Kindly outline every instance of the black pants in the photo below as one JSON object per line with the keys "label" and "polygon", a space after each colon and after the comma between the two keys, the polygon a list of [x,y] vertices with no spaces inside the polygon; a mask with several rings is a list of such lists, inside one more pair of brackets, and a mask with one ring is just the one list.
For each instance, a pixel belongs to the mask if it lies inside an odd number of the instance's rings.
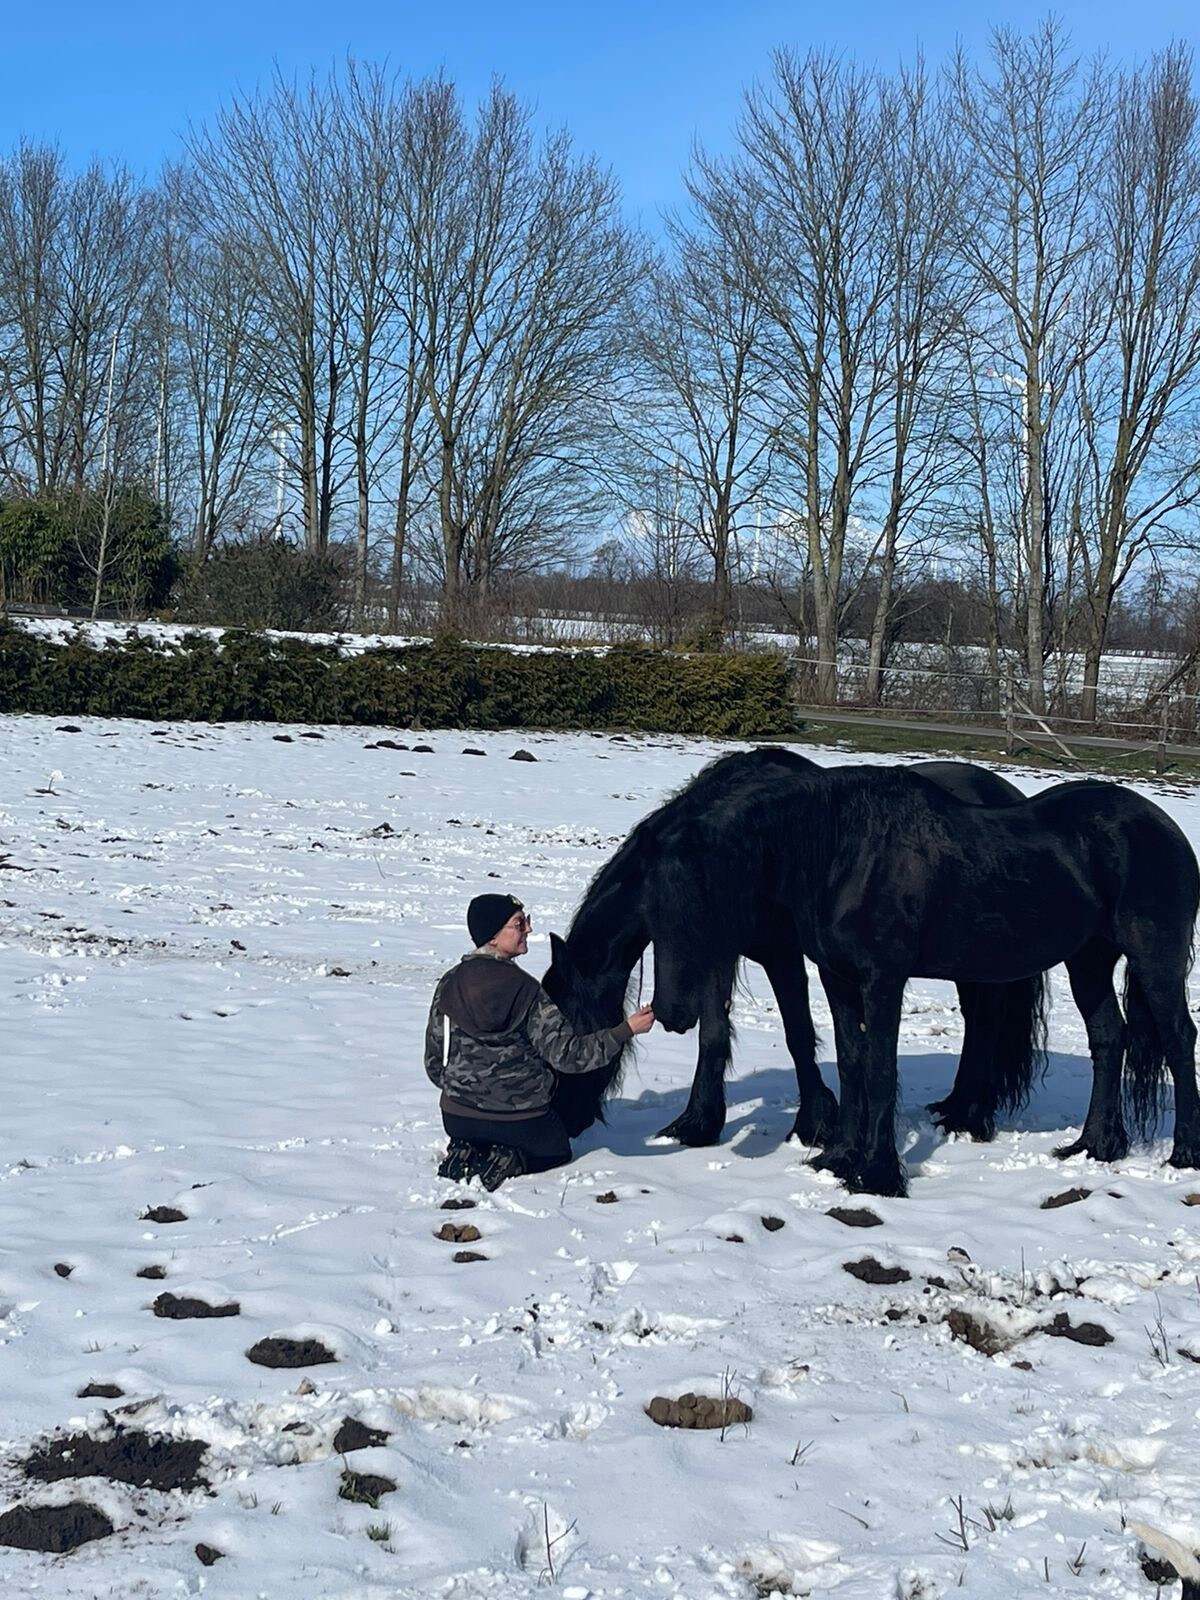
{"label": "black pants", "polygon": [[494,1119],[483,1117],[463,1117],[443,1110],[444,1129],[450,1138],[478,1144],[499,1145],[517,1149],[525,1155],[530,1172],[546,1171],[569,1162],[572,1157],[570,1142],[563,1123],[556,1112],[549,1109],[538,1117],[518,1120]]}

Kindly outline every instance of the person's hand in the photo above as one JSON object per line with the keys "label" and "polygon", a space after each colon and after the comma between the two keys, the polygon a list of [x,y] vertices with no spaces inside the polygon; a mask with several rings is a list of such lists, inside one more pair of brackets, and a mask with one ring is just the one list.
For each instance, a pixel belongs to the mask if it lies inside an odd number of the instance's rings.
{"label": "person's hand", "polygon": [[629,1027],[635,1036],[648,1032],[653,1026],[655,1019],[652,1007],[648,1004],[638,1008],[627,1019]]}

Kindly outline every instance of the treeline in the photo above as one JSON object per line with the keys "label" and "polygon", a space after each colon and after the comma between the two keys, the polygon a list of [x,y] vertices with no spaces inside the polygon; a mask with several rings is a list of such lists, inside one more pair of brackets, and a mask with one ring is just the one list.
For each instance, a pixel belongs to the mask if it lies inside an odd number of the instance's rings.
{"label": "treeline", "polygon": [[[286,536],[310,563],[334,562],[347,577],[350,621],[395,628],[436,601],[444,625],[479,632],[517,582],[613,545],[660,589],[700,583],[706,637],[728,637],[749,589],[773,596],[780,620],[809,639],[821,696],[836,696],[838,645],[852,627],[868,637],[867,695],[878,699],[906,594],[947,562],[981,603],[980,636],[995,666],[1016,652],[1033,709],[1047,705],[1046,661],[1069,647],[1085,656],[1082,714],[1094,717],[1099,665],[1126,595],[1156,570],[1178,571],[1196,547],[1200,466],[1200,148],[1190,54],[1180,46],[1135,69],[1077,60],[1056,23],[1026,35],[997,31],[988,59],[881,74],[841,58],[781,51],[746,100],[729,156],[695,155],[684,206],[653,242],[628,226],[615,178],[499,85],[475,108],[442,79],[405,83],[370,65],[232,100],[153,186],[112,165],[72,172],[58,150],[22,145],[0,166],[0,501],[67,510],[79,556],[74,584],[99,607],[109,595],[162,596],[116,511],[124,496],[150,502],[175,545],[171,592],[194,615],[222,588],[211,566],[230,546]],[[9,598],[42,599],[57,579],[11,552],[1,567]]]}

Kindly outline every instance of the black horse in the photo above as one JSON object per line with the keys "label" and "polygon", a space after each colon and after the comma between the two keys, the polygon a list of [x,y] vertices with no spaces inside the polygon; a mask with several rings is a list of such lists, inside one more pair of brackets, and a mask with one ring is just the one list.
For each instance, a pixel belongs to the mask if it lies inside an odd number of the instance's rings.
{"label": "black horse", "polygon": [[[590,1030],[620,1018],[630,972],[650,941],[651,908],[642,903],[647,861],[655,857],[658,839],[771,794],[783,793],[795,780],[823,772],[816,764],[786,749],[764,748],[725,756],[709,764],[685,788],[639,824],[593,881],[564,942],[552,935],[553,961],[543,980],[547,990],[577,1027]],[[731,1052],[730,1004],[739,956],[762,965],[774,990],[797,1077],[800,1102],[791,1135],[808,1144],[822,1144],[836,1136],[839,1105],[819,1074],[806,975],[790,905],[765,883],[756,894],[743,940],[732,955],[723,947],[706,974],[700,1014],[699,1057],[688,1106],[662,1133],[694,1146],[717,1142],[726,1121],[724,1078]],[[997,1109],[1019,1109],[1041,1062],[1044,1039],[1044,983],[1040,973],[1006,985],[962,983],[959,987],[965,1044],[952,1093],[930,1108],[943,1128],[985,1140],[993,1136]],[[968,804],[1001,806],[1023,799],[1021,792],[996,773],[964,763],[926,762],[910,767]],[[603,1099],[620,1083],[620,1058],[605,1072],[561,1079],[554,1105],[573,1135],[601,1117]],[[725,915],[720,904],[708,908],[706,921]]]}
{"label": "black horse", "polygon": [[[1173,1166],[1200,1165],[1200,1111],[1186,983],[1200,892],[1200,872],[1191,846],[1176,824],[1151,801],[1109,783],[1070,783],[1004,808],[966,806],[912,770],[853,767],[811,775],[660,828],[641,862],[640,912],[655,947],[655,1013],[671,1032],[693,1027],[708,1003],[714,966],[733,963],[754,939],[762,894],[789,906],[800,949],[816,962],[831,1006],[842,1092],[837,1138],[820,1161],[856,1189],[902,1195],[906,1184],[894,1141],[898,1034],[904,985],[913,975],[971,983],[1011,983],[1065,962],[1076,1002],[1085,1022],[1094,1071],[1092,1094],[1080,1137],[1058,1153],[1120,1160],[1129,1148],[1121,1086],[1138,1133],[1148,1135],[1158,1115],[1164,1062],[1176,1092]],[[1121,955],[1127,960],[1124,1019],[1114,993],[1112,974]]]}

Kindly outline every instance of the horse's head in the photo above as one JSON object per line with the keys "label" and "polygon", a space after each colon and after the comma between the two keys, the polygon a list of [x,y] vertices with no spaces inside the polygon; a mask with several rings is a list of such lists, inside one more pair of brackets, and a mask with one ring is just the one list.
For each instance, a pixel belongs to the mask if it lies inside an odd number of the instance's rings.
{"label": "horse's head", "polygon": [[[543,977],[542,986],[578,1034],[616,1026],[624,1019],[629,970],[611,962],[594,968],[577,958],[567,942],[551,932],[551,963]],[[603,1102],[619,1085],[624,1056],[624,1050],[618,1050],[604,1068],[585,1074],[559,1074],[552,1104],[572,1137],[598,1120],[603,1120]]]}

